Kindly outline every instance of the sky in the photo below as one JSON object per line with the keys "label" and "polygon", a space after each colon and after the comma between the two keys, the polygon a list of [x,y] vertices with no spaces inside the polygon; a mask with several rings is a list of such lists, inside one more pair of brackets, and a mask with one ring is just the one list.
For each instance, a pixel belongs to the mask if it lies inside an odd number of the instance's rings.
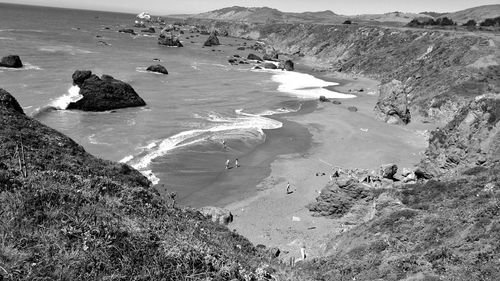
{"label": "sky", "polygon": [[452,12],[483,5],[494,4],[499,4],[500,0],[340,0],[220,0],[83,0],[0,0],[2,2],[7,3],[24,4],[46,6],[83,9],[122,12],[139,13],[144,11],[156,15],[181,14],[194,14],[232,6],[257,7],[267,6],[273,8],[286,12],[297,12],[330,10],[338,14],[349,15],[383,13],[396,11],[417,13],[425,11],[442,12]]}

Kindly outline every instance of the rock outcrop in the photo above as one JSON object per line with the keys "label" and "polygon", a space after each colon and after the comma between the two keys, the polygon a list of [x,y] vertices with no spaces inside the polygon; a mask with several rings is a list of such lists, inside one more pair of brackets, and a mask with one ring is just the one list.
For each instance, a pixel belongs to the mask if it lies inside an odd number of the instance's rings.
{"label": "rock outcrop", "polygon": [[281,61],[278,66],[278,68],[283,70],[292,71],[294,70],[294,65],[293,61],[289,60],[285,60],[287,61]]}
{"label": "rock outcrop", "polygon": [[212,46],[220,45],[219,39],[217,37],[215,32],[211,32],[208,38],[204,43],[204,47],[205,46],[209,47]]}
{"label": "rock outcrop", "polygon": [[168,74],[168,73],[167,69],[163,66],[159,64],[155,64],[157,65],[152,65],[147,68],[146,70],[148,71],[160,73],[164,74]]}
{"label": "rock outcrop", "polygon": [[500,94],[488,94],[486,95],[477,97],[468,105],[463,107],[458,113],[452,121],[448,123],[445,127],[431,132],[428,148],[426,152],[426,158],[419,164],[421,171],[434,176],[445,174],[452,175],[463,172],[468,169],[478,167],[482,167],[486,169],[495,163],[500,162]]}
{"label": "rock outcrop", "polygon": [[262,68],[269,69],[277,69],[278,67],[273,63],[264,63],[260,66],[262,66]]}
{"label": "rock outcrop", "polygon": [[0,107],[7,109],[13,110],[19,113],[24,114],[24,112],[22,108],[17,101],[11,94],[4,90],[5,89],[0,88]]}
{"label": "rock outcrop", "polygon": [[199,209],[199,212],[204,216],[211,219],[214,222],[216,222],[223,225],[227,225],[233,221],[233,216],[231,212],[225,209],[221,208],[208,206],[209,207],[204,207]]}
{"label": "rock outcrop", "polygon": [[162,31],[158,38],[158,44],[167,46],[172,47],[183,47],[183,45],[180,41],[178,37],[169,32],[164,32]]}
{"label": "rock outcrop", "polygon": [[19,68],[23,67],[22,61],[18,55],[7,55],[9,56],[2,57],[2,58],[0,61],[0,67]]}
{"label": "rock outcrop", "polygon": [[141,32],[146,33],[156,33],[156,32],[155,28],[151,27],[150,28],[141,30]]}
{"label": "rock outcrop", "polygon": [[66,109],[75,109],[87,111],[104,111],[121,108],[142,106],[146,105],[143,99],[139,97],[133,88],[128,84],[119,80],[115,79],[111,76],[107,75],[102,75],[101,78],[89,71],[76,71],[73,75],[73,83],[79,87],[82,98],[75,102],[71,102]]}
{"label": "rock outcrop", "polygon": [[392,80],[391,82],[383,84],[380,88],[380,93],[378,101],[375,107],[375,109],[378,114],[379,118],[388,123],[393,124],[408,124],[411,118],[407,96],[404,86],[402,82],[397,80]]}

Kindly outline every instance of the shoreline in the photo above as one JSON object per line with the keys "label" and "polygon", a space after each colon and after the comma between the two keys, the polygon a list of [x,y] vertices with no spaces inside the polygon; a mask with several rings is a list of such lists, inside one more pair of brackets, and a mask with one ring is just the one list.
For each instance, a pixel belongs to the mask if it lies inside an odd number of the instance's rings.
{"label": "shoreline", "polygon": [[[259,192],[255,195],[242,200],[230,203],[225,206],[235,217],[233,223],[227,226],[247,238],[256,245],[261,244],[271,247],[278,247],[283,254],[279,256],[285,260],[289,257],[299,258],[300,247],[305,244],[309,257],[321,257],[326,246],[323,242],[326,237],[338,234],[344,227],[345,219],[331,219],[323,217],[314,217],[305,206],[310,202],[314,202],[320,190],[329,183],[329,173],[333,167],[377,169],[381,164],[392,163],[397,164],[400,172],[404,167],[410,168],[420,160],[427,145],[426,138],[422,131],[433,125],[427,124],[411,124],[404,127],[390,125],[376,119],[373,108],[378,98],[378,81],[359,76],[351,77],[347,75],[327,72],[318,74],[313,71],[299,70],[325,80],[340,83],[330,88],[341,93],[352,93],[348,89],[363,89],[355,99],[340,99],[342,104],[336,105],[330,102],[323,103],[319,102],[316,110],[307,114],[292,116],[284,116],[283,119],[305,126],[312,135],[312,145],[306,153],[295,153],[279,156],[272,162],[270,175],[257,185]],[[293,193],[286,195],[286,182],[290,182]],[[358,112],[351,112],[346,109],[350,106],[358,107]]]}

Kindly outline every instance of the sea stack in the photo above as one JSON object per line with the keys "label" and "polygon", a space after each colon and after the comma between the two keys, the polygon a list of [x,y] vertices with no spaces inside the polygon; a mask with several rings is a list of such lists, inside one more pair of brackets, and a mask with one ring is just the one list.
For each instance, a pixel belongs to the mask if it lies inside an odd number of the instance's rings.
{"label": "sea stack", "polygon": [[104,111],[122,108],[143,106],[147,104],[144,101],[135,91],[130,85],[122,81],[115,79],[109,75],[102,75],[101,78],[87,70],[76,70],[73,75],[73,84],[78,86],[80,90],[81,99],[68,105],[67,109],[75,109],[87,111]]}
{"label": "sea stack", "polygon": [[205,41],[204,46],[210,47],[211,46],[220,45],[219,39],[217,37],[214,31],[212,31],[209,36],[207,40]]}
{"label": "sea stack", "polygon": [[0,66],[3,67],[15,68],[19,68],[23,67],[22,61],[18,55],[10,55],[3,57],[0,61]]}

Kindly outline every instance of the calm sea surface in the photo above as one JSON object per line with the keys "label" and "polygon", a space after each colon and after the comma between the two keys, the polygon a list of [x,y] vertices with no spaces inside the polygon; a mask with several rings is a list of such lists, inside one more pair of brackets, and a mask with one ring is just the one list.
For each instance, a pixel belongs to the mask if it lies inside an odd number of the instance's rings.
{"label": "calm sea surface", "polygon": [[[177,192],[181,203],[195,205],[191,196],[216,180],[223,169],[225,160],[243,156],[259,147],[266,140],[265,129],[279,129],[283,124],[273,118],[273,114],[299,110],[304,98],[337,94],[320,88],[331,84],[306,74],[251,70],[251,65],[230,66],[226,59],[234,53],[246,57],[249,51],[235,51],[245,40],[224,37],[220,39],[223,46],[212,48],[201,48],[206,36],[186,33],[182,39],[185,48],[168,48],[157,44],[156,36],[144,36],[137,27],[138,37],[117,32],[119,28],[132,27],[135,15],[114,13],[8,5],[0,3],[0,56],[15,54],[20,56],[26,67],[18,70],[0,68],[0,86],[15,96],[27,114],[73,138],[89,152],[101,158],[125,162],[140,170],[152,180],[168,186],[171,178],[175,183],[173,190]],[[72,88],[71,74],[78,69],[88,69],[99,75],[107,74],[129,83],[147,103],[146,107],[123,109],[112,112],[94,113],[64,110],[67,103],[78,96],[78,89]],[[161,75],[145,72],[147,66],[158,63],[152,60],[157,59],[169,70],[169,75]],[[44,111],[51,106],[61,110]],[[222,141],[227,142],[227,149],[223,148]]]}

